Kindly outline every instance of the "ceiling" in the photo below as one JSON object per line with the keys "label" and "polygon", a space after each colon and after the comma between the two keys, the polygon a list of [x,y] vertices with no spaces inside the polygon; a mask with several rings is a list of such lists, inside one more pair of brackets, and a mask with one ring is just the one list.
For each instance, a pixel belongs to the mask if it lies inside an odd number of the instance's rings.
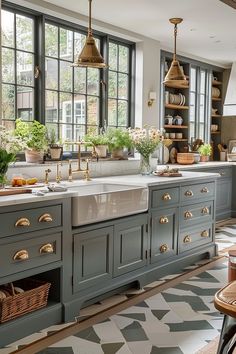
{"label": "ceiling", "polygon": [[[161,42],[161,47],[167,49],[173,47],[173,27],[168,20],[171,17],[181,17],[185,20],[179,26],[177,44],[177,52],[181,53],[190,54],[224,66],[228,66],[234,61],[236,61],[236,39],[235,32],[236,10],[229,6],[218,0],[115,0],[93,0],[92,5],[92,18],[106,22],[111,24],[157,40]],[[75,11],[84,15],[88,14],[88,0],[47,0],[49,3],[63,7]]]}

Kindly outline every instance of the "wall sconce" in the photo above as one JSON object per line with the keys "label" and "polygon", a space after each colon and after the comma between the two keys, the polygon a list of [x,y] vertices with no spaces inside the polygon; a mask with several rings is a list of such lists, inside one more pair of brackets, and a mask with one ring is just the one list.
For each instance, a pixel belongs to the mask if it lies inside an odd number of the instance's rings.
{"label": "wall sconce", "polygon": [[149,92],[149,96],[148,105],[150,108],[156,100],[156,92]]}

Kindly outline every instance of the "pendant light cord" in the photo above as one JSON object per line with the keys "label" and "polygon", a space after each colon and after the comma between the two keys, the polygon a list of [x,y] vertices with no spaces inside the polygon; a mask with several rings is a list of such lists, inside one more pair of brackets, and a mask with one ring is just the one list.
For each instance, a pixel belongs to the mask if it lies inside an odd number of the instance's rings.
{"label": "pendant light cord", "polygon": [[177,34],[177,24],[175,24],[174,27],[174,51],[173,60],[176,60],[176,48]]}
{"label": "pendant light cord", "polygon": [[92,0],[89,0],[89,23],[88,32],[88,36],[92,36],[92,32],[91,19],[91,6]]}

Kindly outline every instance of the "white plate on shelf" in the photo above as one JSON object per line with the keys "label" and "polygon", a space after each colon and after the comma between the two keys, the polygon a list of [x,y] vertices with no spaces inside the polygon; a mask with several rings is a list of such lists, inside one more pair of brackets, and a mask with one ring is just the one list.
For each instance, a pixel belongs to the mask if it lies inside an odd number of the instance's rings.
{"label": "white plate on shelf", "polygon": [[[164,164],[167,164],[169,160],[169,150],[165,145],[164,147]],[[151,156],[154,157],[158,158],[158,161],[160,161],[161,153],[161,148],[159,149],[157,149],[155,153]]]}

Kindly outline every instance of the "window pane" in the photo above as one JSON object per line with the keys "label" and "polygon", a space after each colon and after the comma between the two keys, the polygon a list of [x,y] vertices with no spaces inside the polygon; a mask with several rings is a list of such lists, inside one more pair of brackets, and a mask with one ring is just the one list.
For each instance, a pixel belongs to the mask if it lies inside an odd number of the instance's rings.
{"label": "window pane", "polygon": [[58,57],[58,27],[49,24],[45,24],[45,55],[48,56]]}
{"label": "window pane", "polygon": [[56,140],[60,139],[59,138],[58,126],[57,124],[47,123],[47,130],[50,135],[50,132],[54,131],[55,132]]}
{"label": "window pane", "polygon": [[3,46],[14,47],[14,14],[8,11],[2,10],[1,13],[1,20],[2,38],[2,44]]}
{"label": "window pane", "polygon": [[108,96],[111,97],[117,97],[117,74],[113,72],[109,72],[109,81],[108,83],[109,87]]}
{"label": "window pane", "polygon": [[99,99],[96,97],[88,97],[87,104],[87,124],[92,125],[98,125],[99,123]]}
{"label": "window pane", "polygon": [[72,68],[69,62],[60,61],[60,90],[67,91],[72,91]]}
{"label": "window pane", "polygon": [[108,102],[108,125],[116,126],[117,124],[117,101],[115,100],[109,99]]}
{"label": "window pane", "polygon": [[61,123],[72,123],[72,95],[70,94],[64,93],[60,93],[60,110],[59,119]]}
{"label": "window pane", "polygon": [[75,116],[74,123],[77,124],[85,124],[86,120],[86,100],[85,96],[81,95],[75,95],[74,98],[74,118]]}
{"label": "window pane", "polygon": [[14,66],[15,68],[14,61],[15,54],[14,50],[3,48],[2,49],[2,78],[3,82],[14,83],[15,83],[15,71]]}
{"label": "window pane", "polygon": [[68,60],[72,61],[73,45],[73,32],[65,29],[60,28],[60,58],[65,59],[63,60]]}
{"label": "window pane", "polygon": [[95,135],[98,134],[98,127],[96,126],[88,126],[87,129],[87,134]]}
{"label": "window pane", "polygon": [[125,98],[125,100],[128,96],[128,76],[125,74],[120,74],[119,72],[118,77],[118,81],[119,79],[118,86],[118,94],[119,98]]}
{"label": "window pane", "polygon": [[90,94],[95,95],[99,95],[99,70],[97,69],[88,68],[87,75],[88,73],[88,82],[87,93]]}
{"label": "window pane", "polygon": [[117,63],[118,59],[117,61],[118,51],[118,46],[115,44],[110,42],[109,45],[109,69],[111,70],[115,70],[119,69],[117,67]]}
{"label": "window pane", "polygon": [[75,32],[74,35],[74,60],[76,59],[79,54],[80,54],[83,47],[85,43],[86,37],[84,34],[82,34]]}
{"label": "window pane", "polygon": [[46,105],[45,113],[46,117],[45,118],[46,122],[58,122],[58,93],[54,91],[48,91],[47,89],[45,98],[46,102],[45,101]]}
{"label": "window pane", "polygon": [[17,49],[20,49],[33,52],[34,44],[33,37],[34,39],[34,24],[32,19],[28,17],[23,16],[16,14],[16,45]]}
{"label": "window pane", "polygon": [[200,118],[199,116],[200,122],[204,122],[205,120],[205,95],[201,94],[200,97]]}
{"label": "window pane", "polygon": [[[34,93],[32,88],[27,87],[17,86],[17,118],[21,118],[24,120],[28,121],[32,121],[33,117],[33,101],[34,103],[33,95]],[[34,117],[35,119],[38,117]]]}
{"label": "window pane", "polygon": [[128,123],[128,106],[127,101],[118,101],[118,126],[123,126],[127,127]]}
{"label": "window pane", "polygon": [[52,59],[46,58],[46,63],[45,67],[46,73],[46,88],[53,89],[58,89],[58,62],[56,59]]}
{"label": "window pane", "polygon": [[20,84],[33,86],[34,82],[33,81],[33,55],[29,53],[21,52],[17,52],[17,83]]}
{"label": "window pane", "polygon": [[196,68],[191,68],[190,75],[190,90],[192,91],[196,91]]}
{"label": "window pane", "polygon": [[77,141],[83,139],[83,138],[85,135],[85,126],[81,125],[77,125],[76,127],[75,125],[75,138]]}
{"label": "window pane", "polygon": [[[60,130],[59,135],[61,140],[62,138],[62,141],[73,141],[73,126],[68,124],[61,124],[60,126]],[[70,146],[66,146],[65,144],[65,150],[72,150],[72,148]]]}
{"label": "window pane", "polygon": [[206,78],[206,74],[205,70],[203,71],[202,69],[201,74],[201,79],[200,77],[201,82],[201,86],[200,91],[203,95],[205,92]]}
{"label": "window pane", "polygon": [[124,46],[119,46],[119,71],[126,72],[127,74],[128,70],[128,48]]}
{"label": "window pane", "polygon": [[86,68],[80,67],[75,67],[74,70],[74,89],[76,92],[85,93],[86,93]]}
{"label": "window pane", "polygon": [[2,119],[10,120],[14,120],[15,118],[15,87],[12,85],[8,85],[2,84]]}

